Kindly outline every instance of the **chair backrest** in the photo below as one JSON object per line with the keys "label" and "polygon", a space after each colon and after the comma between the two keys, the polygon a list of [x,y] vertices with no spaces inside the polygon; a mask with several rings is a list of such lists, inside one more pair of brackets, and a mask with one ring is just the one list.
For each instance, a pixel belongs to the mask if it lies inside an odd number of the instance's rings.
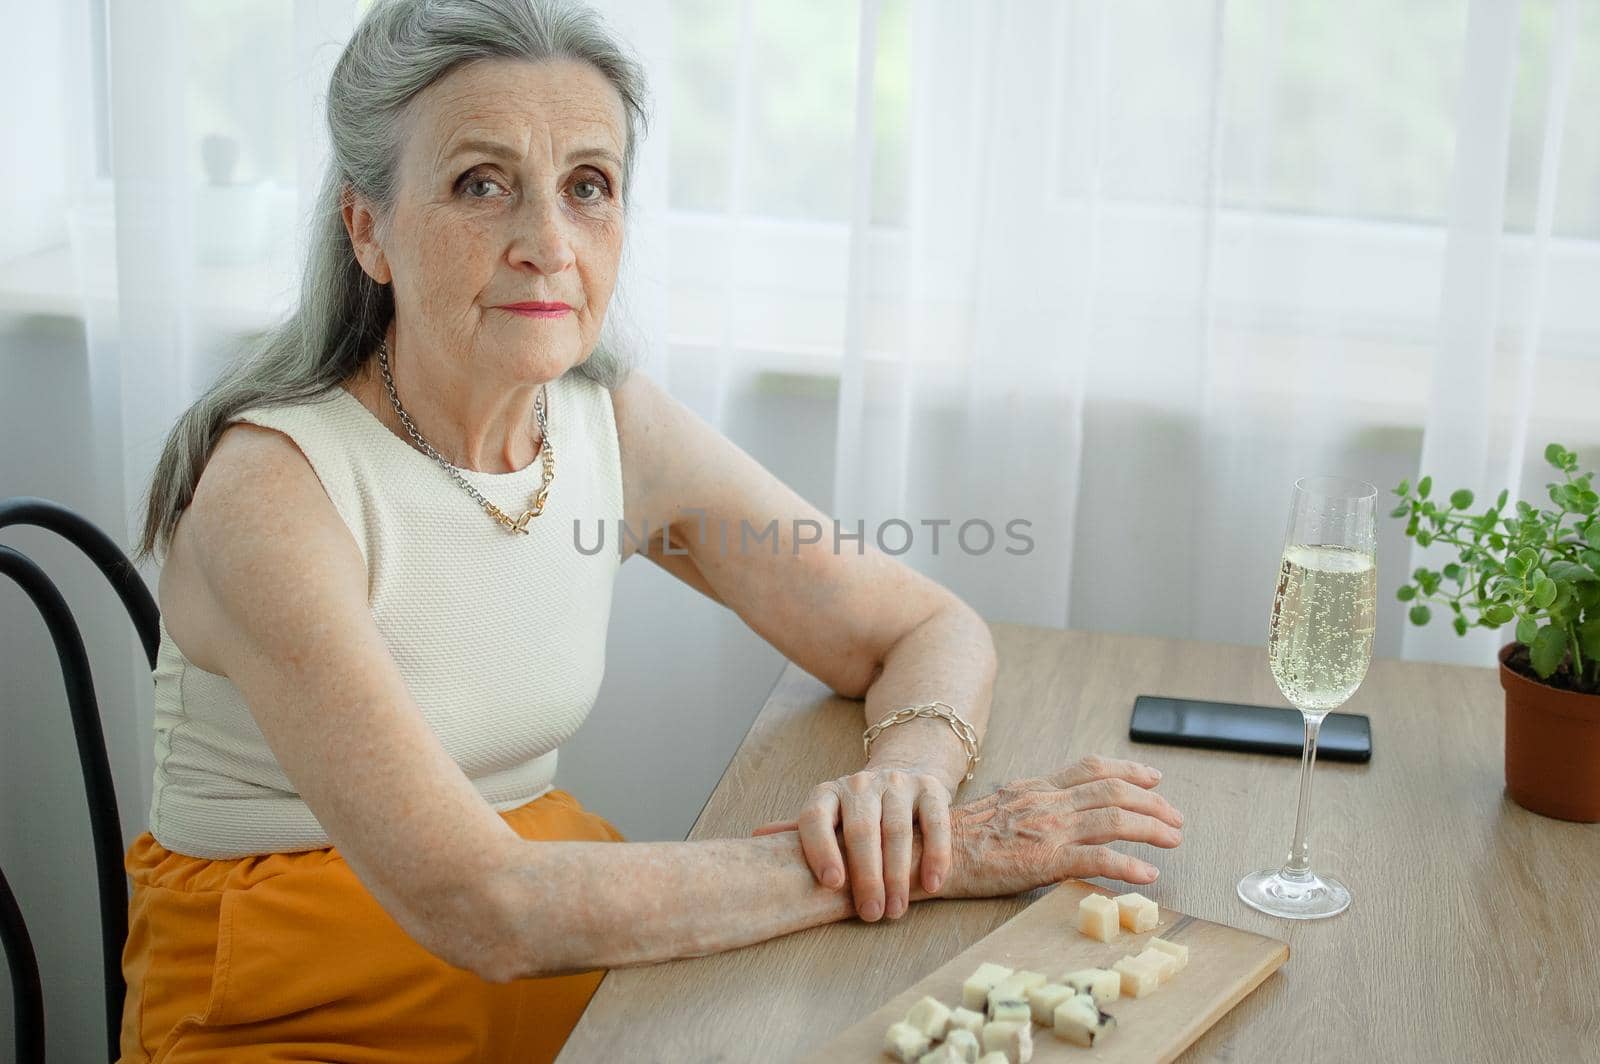
{"label": "chair backrest", "polygon": [[[40,611],[56,649],[63,677],[89,809],[100,904],[108,1046],[111,1060],[117,1059],[125,985],[121,972],[121,955],[127,934],[128,887],[123,866],[122,830],[92,677],[80,630],[58,588],[32,560],[12,548],[0,546],[0,571],[20,585]],[[25,523],[55,532],[83,551],[108,579],[132,619],[152,670],[159,647],[159,611],[153,596],[120,547],[96,526],[64,506],[41,498],[17,497],[0,501],[0,528]],[[36,959],[17,903],[0,872],[0,935],[11,971],[15,1004],[17,1061],[27,1062],[43,1060],[43,1006]]]}

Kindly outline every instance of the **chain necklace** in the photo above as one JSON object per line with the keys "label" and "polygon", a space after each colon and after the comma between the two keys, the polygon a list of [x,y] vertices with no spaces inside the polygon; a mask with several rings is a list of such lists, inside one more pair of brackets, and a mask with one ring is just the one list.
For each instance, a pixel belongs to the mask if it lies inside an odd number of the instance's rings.
{"label": "chain necklace", "polygon": [[535,413],[542,437],[541,455],[543,466],[541,485],[531,498],[531,506],[515,519],[484,497],[463,475],[460,469],[448,461],[423,437],[410,416],[401,405],[390,369],[386,339],[380,342],[378,357],[383,379],[393,408],[412,440],[450,475],[452,479],[498,523],[513,533],[527,534],[529,522],[543,512],[555,473],[555,458],[546,420],[545,387],[541,388],[535,402]]}

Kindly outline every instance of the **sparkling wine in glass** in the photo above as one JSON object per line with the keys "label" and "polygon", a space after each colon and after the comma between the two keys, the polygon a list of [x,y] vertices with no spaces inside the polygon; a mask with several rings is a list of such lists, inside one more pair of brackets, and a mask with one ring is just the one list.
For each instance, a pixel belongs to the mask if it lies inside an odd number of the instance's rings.
{"label": "sparkling wine in glass", "polygon": [[1370,664],[1376,605],[1375,526],[1376,488],[1367,482],[1319,475],[1296,481],[1270,622],[1269,664],[1283,696],[1303,712],[1305,734],[1294,840],[1285,865],[1247,875],[1238,884],[1238,894],[1246,903],[1268,914],[1295,919],[1331,917],[1347,908],[1351,898],[1346,886],[1331,876],[1312,872],[1308,838],[1312,777],[1319,729],[1326,714],[1344,703],[1360,687]]}

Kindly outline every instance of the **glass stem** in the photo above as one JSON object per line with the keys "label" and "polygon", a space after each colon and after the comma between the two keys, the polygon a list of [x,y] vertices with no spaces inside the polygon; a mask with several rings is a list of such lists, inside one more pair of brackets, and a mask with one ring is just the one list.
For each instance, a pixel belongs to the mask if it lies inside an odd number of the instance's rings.
{"label": "glass stem", "polygon": [[1304,880],[1310,877],[1310,849],[1307,837],[1307,826],[1310,813],[1313,770],[1316,756],[1318,737],[1323,715],[1304,714],[1305,736],[1301,766],[1299,798],[1293,845],[1286,864],[1281,873],[1284,878],[1294,880]]}

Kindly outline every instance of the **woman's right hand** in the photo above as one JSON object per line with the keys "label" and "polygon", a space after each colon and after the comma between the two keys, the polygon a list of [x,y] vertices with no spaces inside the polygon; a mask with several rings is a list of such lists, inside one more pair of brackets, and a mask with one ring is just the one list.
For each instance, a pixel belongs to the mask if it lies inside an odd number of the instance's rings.
{"label": "woman's right hand", "polygon": [[1181,843],[1183,817],[1173,805],[1153,790],[1161,776],[1158,770],[1140,763],[1090,755],[1046,777],[1016,779],[983,798],[951,809],[953,861],[950,877],[938,897],[986,897],[1011,895],[1068,878],[1103,877],[1139,884],[1155,881],[1159,870],[1145,862],[1109,848],[1106,844],[1117,841],[1141,842],[1172,849]]}

